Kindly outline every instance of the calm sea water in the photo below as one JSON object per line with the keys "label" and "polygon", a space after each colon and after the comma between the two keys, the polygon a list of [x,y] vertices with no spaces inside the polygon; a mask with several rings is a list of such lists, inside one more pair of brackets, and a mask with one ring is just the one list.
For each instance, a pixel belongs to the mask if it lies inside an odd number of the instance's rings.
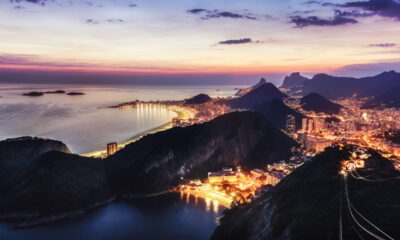
{"label": "calm sea water", "polygon": [[196,199],[192,196],[181,195],[173,193],[157,197],[137,200],[130,202],[116,202],[101,208],[81,217],[67,220],[47,225],[34,228],[17,230],[13,229],[14,224],[0,224],[0,238],[6,240],[51,240],[55,239],[60,240],[205,240],[209,238],[217,225],[219,218],[222,214],[223,209],[214,202],[201,199]]}
{"label": "calm sea water", "polygon": [[[173,112],[161,108],[147,109],[128,109],[124,110],[106,108],[110,106],[137,99],[144,100],[178,100],[188,98],[200,93],[206,93],[213,97],[222,96],[232,96],[235,92],[234,88],[239,86],[136,86],[114,85],[95,86],[91,85],[42,85],[0,84],[0,140],[12,137],[27,136],[25,135],[44,137],[60,140],[67,144],[74,153],[83,153],[104,148],[107,143],[115,141],[122,142],[138,134],[166,123],[177,115]],[[47,91],[59,89],[69,91],[79,91],[87,94],[82,96],[69,96],[62,94],[48,94],[38,97],[21,96],[23,93],[34,91]]]}

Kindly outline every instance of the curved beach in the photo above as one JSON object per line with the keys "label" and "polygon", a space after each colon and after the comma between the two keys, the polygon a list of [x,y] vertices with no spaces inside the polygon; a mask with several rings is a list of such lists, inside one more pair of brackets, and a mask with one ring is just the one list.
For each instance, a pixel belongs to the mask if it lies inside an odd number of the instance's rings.
{"label": "curved beach", "polygon": [[[173,127],[172,120],[172,118],[170,121],[161,125],[145,131],[135,135],[127,140],[118,143],[118,147],[119,149],[124,147],[129,144],[135,142],[139,140],[144,136],[162,131],[164,131]],[[171,106],[166,106],[165,108],[174,112],[179,116],[175,117],[181,120],[187,120],[191,118],[195,115],[195,113],[187,108],[175,105],[169,105]],[[100,149],[98,150],[86,153],[80,155],[87,157],[96,157],[100,158],[108,156],[107,155],[107,150],[105,149]]]}

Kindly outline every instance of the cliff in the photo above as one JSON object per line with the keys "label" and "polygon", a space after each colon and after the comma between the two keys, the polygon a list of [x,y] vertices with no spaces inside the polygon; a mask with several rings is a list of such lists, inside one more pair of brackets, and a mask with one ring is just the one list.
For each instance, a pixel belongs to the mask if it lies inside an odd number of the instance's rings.
{"label": "cliff", "polygon": [[[221,224],[212,235],[211,240],[228,239],[232,240],[291,239],[339,239],[340,218],[342,223],[343,239],[359,239],[358,233],[365,239],[369,239],[367,234],[351,219],[349,208],[353,207],[385,232],[395,239],[400,237],[398,229],[398,218],[400,195],[400,173],[394,169],[390,161],[370,150],[371,156],[366,162],[368,169],[360,171],[360,175],[367,177],[370,181],[361,180],[348,176],[345,181],[343,176],[338,174],[341,160],[348,159],[352,146],[347,146],[343,148],[337,147],[329,148],[317,156],[311,162],[307,162],[285,178],[270,191],[251,203],[239,206],[225,212],[225,216],[220,220]],[[358,216],[358,221],[364,225],[368,224]],[[346,192],[348,193],[351,205],[348,205]],[[345,192],[345,185],[349,187]]]}
{"label": "cliff", "polygon": [[183,128],[175,128],[147,136],[137,142],[130,144],[115,154],[106,159],[106,166],[111,185],[117,194],[146,194],[160,192],[175,186],[183,179],[206,178],[208,171],[215,171],[227,166],[231,167],[240,165],[244,168],[263,167],[267,164],[288,159],[291,154],[291,148],[297,143],[278,129],[274,127],[259,113],[251,112],[233,112],[219,117],[209,122]]}
{"label": "cliff", "polygon": [[302,86],[305,82],[309,80],[309,79],[299,74],[301,73],[297,72],[295,73],[293,73],[289,76],[287,76],[285,77],[281,87],[284,88],[289,89],[298,87]]}

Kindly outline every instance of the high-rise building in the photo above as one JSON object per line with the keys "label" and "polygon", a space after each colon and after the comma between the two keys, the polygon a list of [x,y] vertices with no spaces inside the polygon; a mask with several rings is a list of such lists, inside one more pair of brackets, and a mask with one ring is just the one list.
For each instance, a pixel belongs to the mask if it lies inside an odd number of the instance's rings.
{"label": "high-rise building", "polygon": [[314,130],[314,123],[313,119],[308,119],[308,132],[313,132]]}
{"label": "high-rise building", "polygon": [[307,132],[308,128],[308,119],[307,118],[303,118],[302,121],[302,130],[303,132]]}
{"label": "high-rise building", "polygon": [[118,148],[118,144],[115,142],[107,144],[107,155],[111,155],[117,152]]}
{"label": "high-rise building", "polygon": [[290,133],[295,133],[296,131],[296,119],[294,115],[288,115],[287,118],[286,122],[286,126],[285,127],[287,132]]}

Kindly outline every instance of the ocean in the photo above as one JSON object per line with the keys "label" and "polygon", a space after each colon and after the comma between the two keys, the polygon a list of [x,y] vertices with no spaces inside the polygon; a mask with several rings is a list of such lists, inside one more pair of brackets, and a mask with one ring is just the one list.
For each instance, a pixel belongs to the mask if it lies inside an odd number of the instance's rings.
{"label": "ocean", "polygon": [[[24,136],[38,136],[63,141],[75,153],[80,154],[104,148],[108,142],[123,142],[136,135],[164,124],[170,121],[177,113],[161,108],[129,109],[117,109],[108,107],[124,102],[133,101],[137,99],[145,101],[156,100],[180,100],[188,98],[200,93],[206,93],[213,97],[224,97],[233,96],[239,86],[231,86],[227,85],[221,86],[214,85],[210,86],[195,86],[191,85],[179,86],[147,86],[125,85],[69,85],[53,84],[49,85],[37,84],[0,84],[0,140],[10,138]],[[67,92],[75,91],[85,93],[85,95],[71,96],[64,94],[47,94],[36,97],[25,96],[21,94],[33,91],[53,91],[55,90],[63,90]]]}

